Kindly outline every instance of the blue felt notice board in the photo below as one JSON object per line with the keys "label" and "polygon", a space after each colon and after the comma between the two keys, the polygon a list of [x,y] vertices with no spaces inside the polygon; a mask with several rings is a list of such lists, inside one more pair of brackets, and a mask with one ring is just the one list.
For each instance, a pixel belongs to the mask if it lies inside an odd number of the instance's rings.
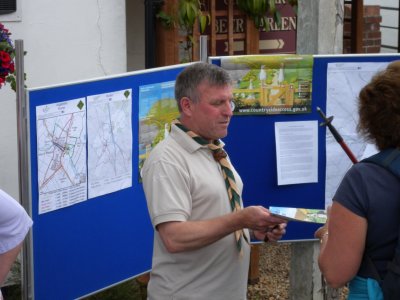
{"label": "blue felt notice board", "polygon": [[[33,265],[33,293],[35,299],[73,299],[81,297],[141,274],[151,269],[153,230],[148,214],[143,190],[138,178],[138,113],[139,109],[138,98],[140,86],[161,82],[175,80],[177,74],[182,70],[183,66],[172,66],[172,67],[129,73],[114,77],[43,88],[28,90],[30,162],[32,216],[34,223],[32,231]],[[92,199],[61,209],[38,215],[38,175],[36,117],[36,106],[121,90],[132,89],[132,141],[133,145],[132,164],[132,187]]]}

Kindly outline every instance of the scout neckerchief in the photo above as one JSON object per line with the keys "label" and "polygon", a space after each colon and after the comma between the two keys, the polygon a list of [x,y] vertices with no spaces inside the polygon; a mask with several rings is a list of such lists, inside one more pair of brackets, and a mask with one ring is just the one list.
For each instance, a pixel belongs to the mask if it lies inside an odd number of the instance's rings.
{"label": "scout neckerchief", "polygon": [[[218,140],[213,141],[213,143],[209,143],[209,142],[192,131],[188,130],[185,126],[181,124],[179,120],[174,120],[172,123],[185,132],[194,140],[201,145],[205,145],[210,149],[215,160],[220,164],[228,195],[232,211],[233,212],[237,212],[241,210],[240,199],[239,191],[235,181],[234,175],[232,170],[231,165],[227,159],[227,153],[223,149],[220,141]],[[247,238],[242,229],[235,231],[235,236],[238,250],[242,253],[242,236],[248,242]]]}

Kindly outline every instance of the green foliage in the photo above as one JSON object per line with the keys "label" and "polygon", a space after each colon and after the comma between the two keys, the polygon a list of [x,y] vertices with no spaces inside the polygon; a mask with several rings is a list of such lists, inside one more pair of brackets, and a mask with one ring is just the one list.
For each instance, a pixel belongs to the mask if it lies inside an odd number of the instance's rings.
{"label": "green foliage", "polygon": [[[279,27],[281,24],[281,13],[277,9],[275,4],[275,0],[236,0],[236,3],[239,9],[246,13],[254,22],[257,29],[261,27],[268,31],[269,31],[269,23],[267,19],[267,14],[270,14]],[[289,0],[289,4],[297,11],[297,0]]]}
{"label": "green foliage", "polygon": [[10,56],[12,56],[13,59],[15,55],[14,54],[14,49],[11,44],[10,44],[6,41],[1,41],[0,44],[0,49],[9,53],[10,53]]}
{"label": "green foliage", "polygon": [[122,300],[120,299],[129,300],[137,300],[146,299],[146,287],[142,288],[140,284],[135,280],[130,280],[110,288],[91,296],[83,299],[86,300]]}
{"label": "green foliage", "polygon": [[13,89],[12,90],[16,91],[16,81],[15,72],[11,73],[6,77],[5,81],[11,85],[9,86]]}
{"label": "green foliage", "polygon": [[173,7],[170,14],[164,10],[159,11],[156,16],[157,18],[165,28],[169,29],[178,27],[180,29],[185,33],[185,39],[184,43],[183,48],[186,54],[186,59],[183,59],[182,63],[183,62],[191,61],[192,59],[191,51],[195,42],[193,36],[193,30],[196,20],[198,20],[201,34],[205,31],[206,27],[210,22],[210,16],[208,13],[204,13],[201,9],[202,5],[200,0],[179,0]]}
{"label": "green foliage", "polygon": [[200,28],[200,32],[203,33],[205,30],[207,25],[210,24],[210,16],[209,14],[203,15],[205,14],[201,14],[199,17]]}
{"label": "green foliage", "polygon": [[199,15],[200,6],[199,1],[195,0],[186,0],[184,1],[179,1],[178,4],[178,12],[179,24],[183,27],[187,29],[191,29],[193,27],[196,20],[197,15]]}
{"label": "green foliage", "polygon": [[201,9],[202,5],[200,0],[179,0],[172,9],[173,10],[169,13],[164,10],[159,11],[156,16],[161,22],[163,26],[167,28],[178,27],[187,31],[191,33],[193,32],[193,27],[197,19],[199,20],[200,28],[200,32],[203,33],[207,25],[210,21],[210,17],[208,13],[204,13]]}
{"label": "green foliage", "polygon": [[175,21],[173,16],[169,15],[165,12],[164,11],[160,11],[156,16],[156,18],[160,20],[161,23],[164,27],[169,29],[175,26]]}

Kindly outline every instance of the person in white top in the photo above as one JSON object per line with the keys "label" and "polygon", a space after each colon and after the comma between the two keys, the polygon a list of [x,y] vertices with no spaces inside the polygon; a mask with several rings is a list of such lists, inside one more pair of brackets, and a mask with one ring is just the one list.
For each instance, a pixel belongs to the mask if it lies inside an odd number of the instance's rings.
{"label": "person in white top", "polygon": [[[0,286],[2,285],[8,273],[22,248],[23,242],[27,234],[33,223],[31,219],[23,207],[14,199],[9,195],[0,189]],[[1,292],[0,290],[0,299],[2,299]]]}

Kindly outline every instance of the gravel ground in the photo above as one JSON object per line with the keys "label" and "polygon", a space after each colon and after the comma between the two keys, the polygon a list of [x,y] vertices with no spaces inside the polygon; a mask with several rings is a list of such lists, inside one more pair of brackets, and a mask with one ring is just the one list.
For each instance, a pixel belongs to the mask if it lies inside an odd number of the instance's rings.
{"label": "gravel ground", "polygon": [[248,284],[248,300],[258,300],[289,299],[288,293],[289,289],[290,252],[290,243],[265,243],[260,246],[259,271],[259,282],[255,284]]}
{"label": "gravel ground", "polygon": [[[259,272],[259,280],[257,284],[248,284],[248,293],[247,291],[248,300],[274,300],[289,299],[289,291],[290,287],[289,278],[291,254],[291,243],[266,243],[260,245]],[[338,290],[329,289],[327,299],[332,300],[345,300],[347,297],[347,288],[345,288]]]}

